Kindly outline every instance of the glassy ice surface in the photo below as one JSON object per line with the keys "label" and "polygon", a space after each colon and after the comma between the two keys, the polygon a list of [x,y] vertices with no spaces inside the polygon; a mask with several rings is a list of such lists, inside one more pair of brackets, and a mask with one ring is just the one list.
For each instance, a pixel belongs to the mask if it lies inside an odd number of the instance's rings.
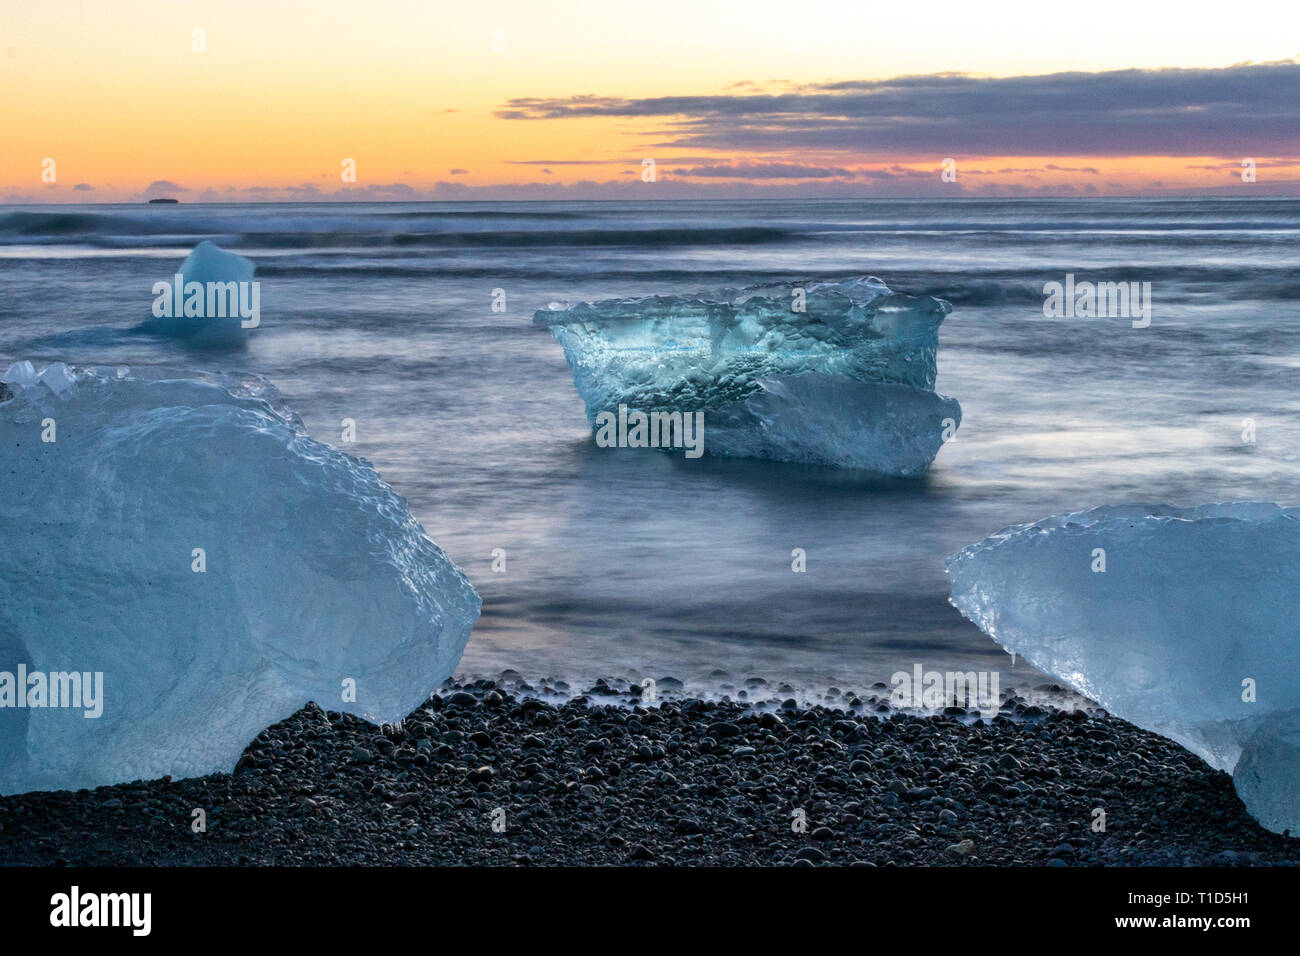
{"label": "glassy ice surface", "polygon": [[306,436],[293,414],[275,407],[276,391],[257,376],[171,377],[121,368],[76,370],[18,363],[5,374],[0,399],[0,527],[0,672],[103,674],[99,716],[87,718],[84,685],[81,707],[8,706],[0,710],[0,792],[85,787],[164,775],[189,776],[230,769],[257,732],[309,702],[386,722],[403,718],[456,667],[480,608],[479,596],[371,465]]}
{"label": "glassy ice surface", "polygon": [[996,641],[1133,724],[1175,740],[1220,770],[1250,771],[1237,787],[1248,809],[1269,828],[1300,830],[1293,790],[1297,775],[1295,713],[1300,707],[1300,619],[1294,606],[1300,587],[1300,510],[1267,503],[1233,503],[1184,508],[1157,506],[1104,507],[1007,528],[949,558],[953,605]]}
{"label": "glassy ice surface", "polygon": [[705,412],[706,453],[850,467],[892,475],[914,475],[926,470],[941,445],[945,418],[954,431],[961,414],[956,402],[934,395],[939,326],[952,307],[938,298],[895,295],[876,277],[834,282],[785,283],[714,294],[615,299],[537,311],[533,324],[548,327],[563,347],[590,422],[623,406],[635,411]]}
{"label": "glassy ice surface", "polygon": [[945,431],[954,432],[962,419],[959,402],[925,389],[900,384],[864,383],[842,376],[811,372],[802,375],[765,377],[757,381],[758,390],[741,401],[724,406],[705,418],[705,449],[716,454],[853,468],[882,475],[911,477],[925,472],[943,444]]}

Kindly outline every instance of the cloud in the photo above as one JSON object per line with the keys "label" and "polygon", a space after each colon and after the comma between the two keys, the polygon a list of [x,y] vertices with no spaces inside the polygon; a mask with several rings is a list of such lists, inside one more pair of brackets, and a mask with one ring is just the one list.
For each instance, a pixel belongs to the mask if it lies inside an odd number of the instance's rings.
{"label": "cloud", "polygon": [[156,190],[171,191],[187,191],[185,187],[165,179],[163,180],[156,180],[150,183],[145,192],[151,192]]}
{"label": "cloud", "polygon": [[[1089,196],[1103,193],[1095,184],[1036,184],[1026,178],[1018,182],[966,181],[967,171],[960,169],[961,181],[944,184],[936,171],[890,166],[877,169],[858,169],[854,178],[744,180],[719,178],[690,179],[661,172],[657,183],[643,183],[637,174],[629,178],[567,182],[558,181],[469,185],[461,181],[447,180],[415,187],[400,183],[351,186],[322,190],[309,183],[299,186],[224,186],[219,189],[189,190],[199,202],[337,202],[382,201],[628,200],[809,199],[920,198],[940,199],[1069,196]],[[1245,186],[1238,178],[1216,186],[1188,186],[1184,184],[1106,182],[1105,194],[1135,196],[1242,196],[1300,196],[1300,179],[1262,180]],[[0,197],[0,203],[36,204],[43,201],[32,196],[10,193]],[[130,201],[145,201],[139,194]]]}
{"label": "cloud", "polygon": [[913,180],[931,181],[936,178],[938,170],[930,171],[918,169],[910,169],[896,164],[888,167],[869,169],[858,169],[857,173],[861,177],[869,180],[890,182],[894,181]]}
{"label": "cloud", "polygon": [[408,184],[400,183],[350,185],[333,194],[330,198],[354,201],[412,201],[422,198],[422,193]]}
{"label": "cloud", "polygon": [[826,167],[784,162],[765,163],[713,164],[673,170],[677,175],[691,177],[745,179],[808,179],[846,178],[854,176],[854,170],[840,167]]}
{"label": "cloud", "polygon": [[94,191],[95,187],[86,183],[78,183],[73,186],[74,191],[84,191],[82,192]]}
{"label": "cloud", "polygon": [[1300,63],[1288,61],[1214,68],[1073,72],[1017,77],[980,77],[956,73],[823,83],[755,93],[742,86],[732,93],[638,98],[580,95],[556,98],[515,98],[492,115],[510,122],[592,117],[656,120],[665,139],[654,146],[726,151],[775,152],[802,150],[872,155],[1177,156],[1276,154],[1300,150]]}
{"label": "cloud", "polygon": [[459,168],[453,168],[449,170],[449,175],[463,175],[469,172],[467,169]]}
{"label": "cloud", "polygon": [[1004,167],[996,169],[975,169],[965,168],[961,170],[961,175],[982,175],[993,176],[1016,175],[1028,176],[1032,178],[1044,172],[1060,172],[1076,174],[1101,175],[1100,170],[1092,166],[1080,167],[1063,166],[1053,163],[1048,163],[1041,166],[1019,167]]}
{"label": "cloud", "polygon": [[[1225,161],[1214,164],[1189,164],[1185,166],[1186,169],[1203,171],[1230,171],[1236,174],[1241,173],[1244,159],[1249,157],[1243,157],[1243,161]],[[1283,158],[1252,158],[1256,168],[1287,168],[1300,167],[1300,158],[1287,159]]]}

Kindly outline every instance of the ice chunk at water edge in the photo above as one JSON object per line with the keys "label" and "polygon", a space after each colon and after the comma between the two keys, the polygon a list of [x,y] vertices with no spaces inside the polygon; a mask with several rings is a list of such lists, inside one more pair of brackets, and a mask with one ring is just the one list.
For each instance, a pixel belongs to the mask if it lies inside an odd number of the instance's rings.
{"label": "ice chunk at water edge", "polygon": [[[201,347],[232,347],[245,345],[251,328],[260,323],[260,284],[254,282],[255,264],[245,257],[223,250],[213,242],[206,240],[197,245],[176,272],[180,279],[170,276],[154,286],[153,317],[142,326],[147,331],[185,339],[188,344]],[[200,315],[189,314],[190,304],[200,302]]]}
{"label": "ice chunk at water edge", "polygon": [[[934,393],[939,326],[952,307],[938,299],[894,294],[877,278],[861,278],[844,281],[773,285],[708,294],[619,299],[539,310],[533,323],[547,327],[562,346],[591,424],[622,407],[643,412],[704,413],[706,453],[838,465],[903,476],[922,473],[961,420],[958,403]],[[889,420],[873,421],[871,416],[887,410]]]}
{"label": "ice chunk at water edge", "polygon": [[953,605],[998,642],[1135,725],[1173,739],[1222,770],[1241,772],[1236,786],[1248,809],[1267,827],[1300,831],[1295,801],[1282,792],[1297,779],[1296,715],[1300,706],[1300,622],[1295,600],[1300,591],[1300,510],[1267,503],[1234,503],[1185,508],[1161,506],[1103,507],[1008,528],[949,558]]}
{"label": "ice chunk at water edge", "polygon": [[[455,669],[480,608],[479,596],[370,465],[308,437],[288,414],[270,404],[275,392],[259,380],[172,377],[127,370],[74,370],[66,389],[62,371],[32,377],[22,366],[5,377],[13,393],[0,404],[0,485],[0,673],[103,674],[101,716],[87,719],[80,708],[0,707],[0,791],[88,787],[167,774],[185,776],[228,770],[258,731],[311,701],[381,721],[400,720]],[[41,440],[48,419],[55,423],[54,442]]]}

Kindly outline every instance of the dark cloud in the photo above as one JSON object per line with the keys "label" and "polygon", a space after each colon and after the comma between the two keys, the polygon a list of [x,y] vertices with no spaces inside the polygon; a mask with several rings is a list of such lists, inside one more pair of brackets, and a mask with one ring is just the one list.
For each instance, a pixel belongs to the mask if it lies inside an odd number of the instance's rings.
{"label": "dark cloud", "polygon": [[794,163],[774,162],[770,163],[713,164],[673,170],[677,175],[700,178],[758,179],[820,179],[853,177],[854,171],[846,168],[817,166]]}
{"label": "dark cloud", "polygon": [[467,169],[459,168],[454,168],[449,170],[449,175],[463,175],[469,172]]}
{"label": "dark cloud", "polygon": [[776,92],[633,98],[582,95],[559,98],[516,98],[493,115],[511,121],[597,117],[659,119],[668,138],[655,146],[753,152],[844,151],[860,155],[933,153],[940,156],[981,155],[1078,155],[1082,156],[1279,154],[1300,149],[1300,62],[1283,62],[1208,69],[1125,70],[996,78],[940,74],[807,85]]}
{"label": "dark cloud", "polygon": [[95,187],[87,183],[78,183],[73,186],[74,191],[94,191]]}
{"label": "dark cloud", "polygon": [[1045,165],[1044,169],[1052,171],[1075,173],[1083,173],[1091,175],[1100,175],[1099,170],[1093,167],[1066,167],[1050,163]]}
{"label": "dark cloud", "polygon": [[[645,156],[630,157],[625,156],[604,159],[550,159],[506,160],[506,165],[537,166],[606,166],[627,164],[635,166],[639,174]],[[701,162],[703,157],[696,155],[685,155],[681,156],[659,156],[653,157],[658,164],[684,164]]]}
{"label": "dark cloud", "polygon": [[1093,175],[1100,175],[1100,170],[1094,167],[1088,166],[1079,167],[1063,166],[1053,163],[1048,163],[1041,166],[1027,167],[1005,167],[997,169],[961,169],[961,175],[1025,175],[1034,176],[1047,171]]}

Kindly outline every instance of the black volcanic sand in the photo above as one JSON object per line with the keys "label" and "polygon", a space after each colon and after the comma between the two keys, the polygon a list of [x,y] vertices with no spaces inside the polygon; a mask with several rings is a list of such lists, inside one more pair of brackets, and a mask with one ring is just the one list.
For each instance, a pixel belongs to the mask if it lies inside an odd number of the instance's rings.
{"label": "black volcanic sand", "polygon": [[[0,864],[91,865],[261,864],[292,865],[586,864],[833,865],[1247,865],[1300,863],[1300,841],[1265,831],[1247,815],[1228,778],[1179,746],[1098,711],[1043,709],[1011,695],[997,718],[977,720],[956,710],[934,717],[889,712],[880,699],[847,697],[834,707],[670,699],[641,708],[626,683],[600,683],[586,695],[556,704],[481,681],[448,687],[387,733],[361,719],[308,706],[255,738],[232,774],[0,797]],[[1097,806],[1106,811],[1106,831],[1094,834],[1090,825]],[[207,831],[192,833],[193,809],[206,810]],[[802,810],[807,827],[795,832],[796,810]]]}

